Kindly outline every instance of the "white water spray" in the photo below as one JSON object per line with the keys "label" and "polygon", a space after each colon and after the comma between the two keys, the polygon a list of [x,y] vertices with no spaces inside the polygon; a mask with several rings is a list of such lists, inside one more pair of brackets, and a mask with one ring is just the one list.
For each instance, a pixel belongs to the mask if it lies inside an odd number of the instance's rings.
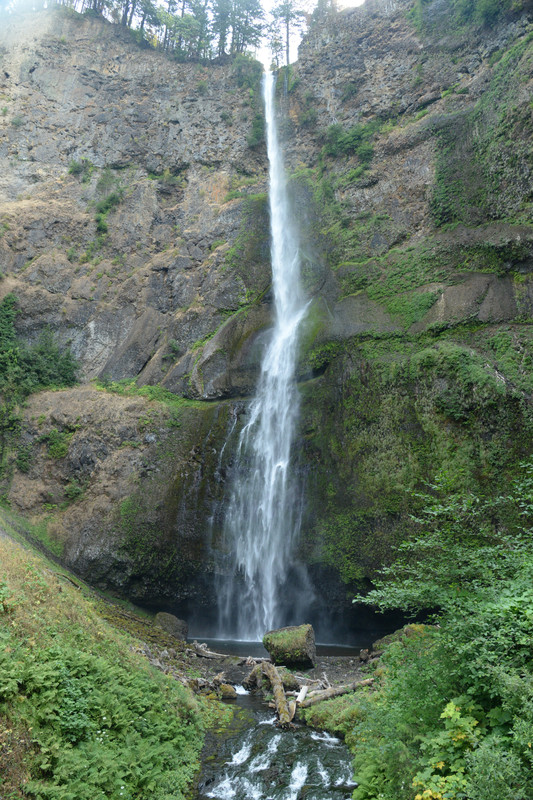
{"label": "white water spray", "polygon": [[299,405],[295,376],[299,329],[307,308],[300,284],[300,266],[298,238],[293,224],[275,118],[275,76],[268,71],[264,78],[264,95],[269,167],[269,197],[270,203],[272,280],[274,304],[274,326],[263,358],[256,396],[251,405],[248,421],[241,433],[237,453],[240,473],[235,483],[225,519],[225,540],[232,559],[234,576],[242,575],[244,588],[239,580],[228,580],[221,593],[221,635],[243,639],[260,640],[265,632],[278,624],[280,590],[287,577],[295,542],[299,533],[300,517],[298,500],[290,471],[290,452]]}

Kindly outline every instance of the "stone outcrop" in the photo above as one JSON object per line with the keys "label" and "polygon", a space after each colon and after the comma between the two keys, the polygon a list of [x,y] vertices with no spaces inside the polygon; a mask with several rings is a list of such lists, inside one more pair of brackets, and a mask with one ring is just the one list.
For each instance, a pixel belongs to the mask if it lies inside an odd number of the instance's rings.
{"label": "stone outcrop", "polygon": [[[0,88],[7,106],[0,123],[0,196],[2,204],[1,264],[5,276],[0,293],[16,292],[20,304],[19,331],[31,340],[47,325],[72,347],[86,380],[104,374],[116,380],[133,376],[146,383],[162,383],[174,392],[208,398],[251,391],[257,371],[256,352],[239,346],[263,328],[268,318],[257,307],[269,283],[267,263],[258,244],[256,269],[244,269],[237,255],[228,263],[228,252],[256,227],[258,240],[267,236],[260,217],[243,223],[243,196],[264,191],[265,157],[247,146],[251,112],[248,88],[240,88],[231,66],[205,68],[192,64],[177,65],[161,55],[138,48],[119,27],[61,9],[12,17],[2,30]],[[213,350],[203,354],[204,342],[222,327],[221,345],[232,355],[217,359]],[[118,200],[99,227],[99,205],[114,193]],[[200,95],[196,87],[209,75],[208,92]],[[230,198],[241,186],[242,198]]]}
{"label": "stone outcrop", "polygon": [[155,615],[154,622],[155,625],[161,628],[175,638],[182,640],[187,640],[188,626],[184,620],[181,620],[174,615],[166,612],[159,612]]}
{"label": "stone outcrop", "polygon": [[263,638],[263,645],[269,654],[273,663],[290,667],[311,668],[315,665],[316,657],[315,637],[313,627],[308,624],[296,626],[290,626],[267,632]]}

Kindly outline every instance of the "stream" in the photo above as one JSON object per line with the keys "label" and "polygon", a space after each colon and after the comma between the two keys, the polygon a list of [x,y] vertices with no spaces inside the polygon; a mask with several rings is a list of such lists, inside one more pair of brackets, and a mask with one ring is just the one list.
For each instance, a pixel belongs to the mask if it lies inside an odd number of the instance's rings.
{"label": "stream", "polygon": [[237,708],[233,723],[221,733],[208,736],[202,759],[202,771],[195,800],[214,798],[221,800],[349,800],[355,784],[352,779],[351,755],[342,741],[323,731],[316,731],[300,724],[290,731],[281,730],[275,724],[275,715],[259,697],[239,693],[236,702]]}

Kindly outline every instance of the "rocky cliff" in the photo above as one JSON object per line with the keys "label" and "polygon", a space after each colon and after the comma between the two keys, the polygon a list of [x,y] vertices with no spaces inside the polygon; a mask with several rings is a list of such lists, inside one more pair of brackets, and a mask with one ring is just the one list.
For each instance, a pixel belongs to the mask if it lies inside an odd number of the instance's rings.
{"label": "rocky cliff", "polygon": [[[27,406],[23,431],[4,468],[4,490],[13,508],[34,519],[36,530],[75,569],[96,582],[149,604],[173,608],[191,597],[211,603],[226,472],[232,465],[232,435],[256,379],[262,332],[269,323],[268,227],[265,200],[266,155],[251,131],[257,113],[258,73],[253,64],[223,65],[179,64],[139,47],[113,25],[56,9],[12,19],[1,33],[0,224],[1,296],[14,291],[19,302],[18,333],[31,341],[48,326],[79,358],[81,386],[67,391],[33,395]],[[444,0],[424,3],[424,18],[413,16],[411,0],[368,0],[364,7],[326,18],[309,31],[280,102],[293,195],[300,212],[306,285],[312,301],[299,362],[303,407],[295,464],[308,491],[302,551],[312,564],[317,588],[343,604],[346,588],[371,575],[409,525],[413,490],[432,480],[487,490],[504,480],[531,445],[531,341],[533,230],[531,214],[532,24],[527,10],[504,16],[492,27],[452,25]]]}

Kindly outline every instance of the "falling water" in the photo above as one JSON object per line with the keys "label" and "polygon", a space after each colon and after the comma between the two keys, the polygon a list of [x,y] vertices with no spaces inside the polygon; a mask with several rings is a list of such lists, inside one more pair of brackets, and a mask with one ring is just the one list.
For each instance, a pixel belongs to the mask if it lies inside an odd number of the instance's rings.
{"label": "falling water", "polygon": [[300,522],[297,495],[290,469],[291,445],[299,406],[295,375],[299,329],[306,311],[306,303],[301,289],[298,239],[292,219],[281,150],[279,145],[275,115],[275,78],[268,71],[264,78],[264,95],[269,166],[269,189],[271,228],[271,252],[274,307],[274,325],[263,358],[256,396],[251,405],[247,423],[241,433],[237,452],[238,472],[224,523],[226,540],[233,566],[233,578],[227,581],[221,592],[221,634],[242,639],[261,640],[263,633],[279,624],[280,592],[287,577]]}

